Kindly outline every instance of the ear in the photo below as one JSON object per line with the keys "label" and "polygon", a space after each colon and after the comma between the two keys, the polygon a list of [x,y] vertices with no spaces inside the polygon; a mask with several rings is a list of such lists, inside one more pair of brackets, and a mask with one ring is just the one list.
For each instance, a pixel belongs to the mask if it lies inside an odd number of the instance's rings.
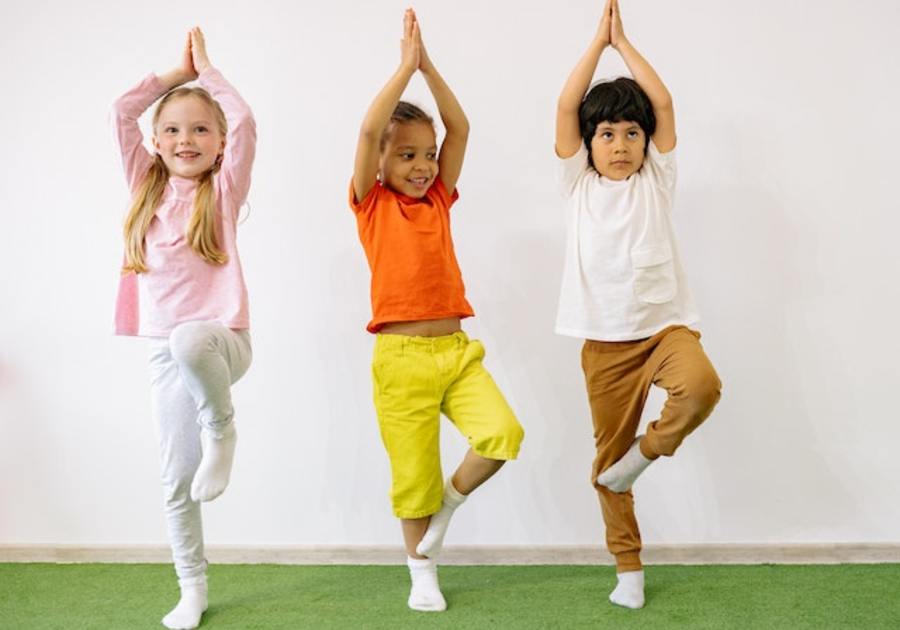
{"label": "ear", "polygon": [[157,150],[157,153],[160,149],[160,145],[156,136],[154,134],[152,137],[152,143],[153,147]]}

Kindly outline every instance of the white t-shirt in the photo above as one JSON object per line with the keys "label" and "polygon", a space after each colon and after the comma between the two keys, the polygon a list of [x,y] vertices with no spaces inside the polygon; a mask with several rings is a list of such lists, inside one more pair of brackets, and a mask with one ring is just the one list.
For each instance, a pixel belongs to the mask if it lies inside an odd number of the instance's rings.
{"label": "white t-shirt", "polygon": [[559,180],[561,192],[567,199],[567,239],[565,261],[556,326],[557,334],[604,341],[627,341],[649,337],[668,326],[678,324],[691,326],[699,320],[677,249],[671,216],[676,178],[675,151],[661,155],[651,140],[642,168],[626,180],[617,181],[601,176],[588,163],[588,153],[583,143],[575,155],[559,161]]}

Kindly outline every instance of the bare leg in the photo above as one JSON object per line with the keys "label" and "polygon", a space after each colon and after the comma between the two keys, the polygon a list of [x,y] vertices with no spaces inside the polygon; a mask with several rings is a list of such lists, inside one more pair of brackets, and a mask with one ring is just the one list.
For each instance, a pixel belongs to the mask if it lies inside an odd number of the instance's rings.
{"label": "bare leg", "polygon": [[407,563],[410,571],[411,587],[408,604],[411,609],[426,612],[438,612],[446,609],[446,602],[440,590],[437,574],[437,564],[435,560],[424,556],[416,552],[416,547],[423,537],[431,517],[413,519],[401,519],[401,523],[405,546],[408,554]]}
{"label": "bare leg", "polygon": [[420,555],[430,558],[436,558],[442,549],[443,541],[453,512],[465,500],[467,496],[497,472],[506,461],[484,458],[470,449],[466,454],[461,464],[446,485],[441,510],[432,516],[421,542],[417,545],[416,550]]}
{"label": "bare leg", "polygon": [[408,555],[412,558],[421,559],[425,557],[416,552],[416,547],[422,539],[428,526],[431,516],[414,519],[401,519],[401,524],[405,546]]}
{"label": "bare leg", "polygon": [[505,464],[504,460],[487,459],[477,454],[470,448],[452,478],[453,485],[460,494],[467,495],[476,489],[497,472]]}

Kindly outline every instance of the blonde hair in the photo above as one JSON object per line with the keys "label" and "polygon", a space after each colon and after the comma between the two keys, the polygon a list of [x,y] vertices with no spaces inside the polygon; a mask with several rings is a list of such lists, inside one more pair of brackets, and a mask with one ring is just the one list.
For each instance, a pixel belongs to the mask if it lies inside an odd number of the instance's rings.
{"label": "blonde hair", "polygon": [[[164,193],[170,173],[158,153],[136,192],[124,224],[125,255],[126,261],[123,267],[123,273],[133,272],[142,273],[147,272],[144,255],[146,234]],[[212,176],[221,168],[218,158],[214,165],[200,176],[194,197],[193,212],[188,225],[186,237],[192,249],[207,262],[220,265],[227,261],[227,255],[220,249],[216,232],[216,203]],[[163,107],[173,99],[191,96],[197,97],[212,109],[222,136],[227,134],[227,122],[221,106],[202,88],[181,87],[167,93],[160,101],[154,112],[152,123],[155,130]]]}

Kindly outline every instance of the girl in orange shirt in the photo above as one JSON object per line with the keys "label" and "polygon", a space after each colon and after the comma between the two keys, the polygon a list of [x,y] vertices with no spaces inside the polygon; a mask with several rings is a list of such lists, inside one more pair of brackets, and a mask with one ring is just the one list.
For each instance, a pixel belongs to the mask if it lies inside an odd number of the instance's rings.
{"label": "girl in orange shirt", "polygon": [[[374,315],[366,330],[377,334],[372,366],[374,399],[381,435],[392,466],[392,508],[401,521],[412,583],[408,607],[423,611],[443,611],[447,606],[438,586],[436,562],[451,515],[472,491],[497,472],[506,460],[516,458],[524,432],[482,362],[484,346],[462,333],[460,319],[474,315],[466,297],[450,234],[449,209],[459,196],[456,188],[466,148],[469,124],[459,103],[431,61],[423,45],[415,13],[410,8],[404,16],[400,66],[369,107],[360,130],[349,199],[372,273],[371,296]],[[471,448],[451,478],[443,484],[439,448],[439,420],[443,412],[467,438]],[[399,100],[414,72],[421,71],[436,102],[447,133],[438,151],[433,120],[419,107]]]}

